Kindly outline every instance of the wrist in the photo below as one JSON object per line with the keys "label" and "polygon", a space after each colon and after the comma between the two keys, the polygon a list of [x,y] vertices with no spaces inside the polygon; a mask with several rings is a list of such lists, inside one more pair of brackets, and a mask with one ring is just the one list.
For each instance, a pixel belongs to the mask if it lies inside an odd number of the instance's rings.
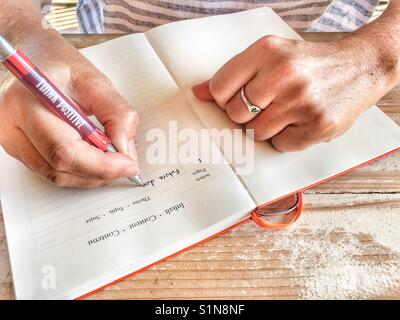
{"label": "wrist", "polygon": [[347,50],[355,63],[362,72],[367,76],[369,76],[370,80],[381,86],[385,91],[390,89],[400,81],[400,56],[398,52],[389,46],[384,40],[380,39],[373,34],[370,35],[354,33],[339,41],[341,46]]}
{"label": "wrist", "polygon": [[23,0],[2,0],[0,4],[0,33],[14,45],[21,43],[27,38],[43,32],[43,19],[41,11],[40,0],[27,1]]}

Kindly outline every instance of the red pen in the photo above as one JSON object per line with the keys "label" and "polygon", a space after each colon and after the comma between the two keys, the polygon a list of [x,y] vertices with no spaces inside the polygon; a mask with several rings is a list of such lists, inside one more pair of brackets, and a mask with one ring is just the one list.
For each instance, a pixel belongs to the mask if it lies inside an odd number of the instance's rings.
{"label": "red pen", "polygon": [[[89,143],[106,152],[117,152],[117,150],[112,144],[111,140],[100,130],[96,126],[86,115],[81,112],[77,104],[71,99],[64,94],[36,67],[32,63],[23,53],[13,47],[7,40],[0,36],[0,62],[9,70],[30,90],[41,100],[43,104],[65,122],[78,131],[82,138]],[[134,183],[143,186],[143,182],[140,176],[136,176],[127,178]]]}

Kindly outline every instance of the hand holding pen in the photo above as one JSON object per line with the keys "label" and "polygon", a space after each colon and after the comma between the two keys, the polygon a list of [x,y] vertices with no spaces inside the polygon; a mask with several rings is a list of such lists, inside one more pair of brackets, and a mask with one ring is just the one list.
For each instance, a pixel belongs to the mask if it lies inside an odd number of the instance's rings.
{"label": "hand holding pen", "polygon": [[[96,187],[106,185],[116,178],[126,177],[136,184],[141,186],[142,182],[139,175],[134,141],[138,119],[137,115],[124,99],[118,94],[109,80],[83,57],[77,50],[60,38],[55,39],[45,47],[47,43],[41,43],[35,52],[35,62],[39,60],[41,66],[46,66],[46,75],[31,63],[22,52],[16,50],[5,39],[0,37],[0,60],[14,75],[8,74],[0,85],[0,143],[8,153],[25,164],[29,168],[56,185],[71,187]],[[105,126],[105,134],[97,128],[87,116],[93,114]],[[57,81],[62,91],[51,81]]]}

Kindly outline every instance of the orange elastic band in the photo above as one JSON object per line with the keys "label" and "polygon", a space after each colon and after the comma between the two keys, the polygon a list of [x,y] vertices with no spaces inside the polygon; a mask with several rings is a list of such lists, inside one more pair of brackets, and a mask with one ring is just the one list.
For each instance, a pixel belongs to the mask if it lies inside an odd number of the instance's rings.
{"label": "orange elastic band", "polygon": [[253,211],[251,215],[251,219],[259,226],[265,229],[272,230],[276,230],[283,229],[287,227],[297,221],[300,216],[302,212],[303,205],[303,201],[302,192],[298,192],[300,193],[297,193],[298,199],[298,203],[296,208],[296,212],[293,218],[290,222],[286,223],[275,223],[267,222],[264,218],[263,220],[263,216],[257,209],[257,208]]}

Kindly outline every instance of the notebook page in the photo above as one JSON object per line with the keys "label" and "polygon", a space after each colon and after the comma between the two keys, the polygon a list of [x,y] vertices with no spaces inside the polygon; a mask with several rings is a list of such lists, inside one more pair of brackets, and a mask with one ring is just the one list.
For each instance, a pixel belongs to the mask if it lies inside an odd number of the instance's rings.
{"label": "notebook page", "polygon": [[[223,111],[214,104],[198,101],[192,94],[191,87],[211,77],[225,62],[263,36],[272,35],[295,39],[302,39],[269,8],[262,8],[233,14],[179,22],[158,27],[147,32],[146,36],[205,126],[209,128],[240,128],[227,118]],[[345,135],[329,143],[319,144],[304,151],[293,153],[278,153],[267,143],[256,143],[255,162],[253,173],[240,176],[259,206],[260,205],[321,181],[400,147],[400,128],[375,106],[360,117],[355,125]]]}
{"label": "notebook page", "polygon": [[0,159],[1,195],[16,294],[17,298],[74,298],[98,288],[170,255],[212,235],[243,219],[255,206],[229,165],[208,165],[198,164],[182,166],[178,165],[150,165],[146,163],[145,151],[148,144],[145,140],[146,131],[152,128],[165,128],[169,120],[177,120],[179,127],[197,127],[199,122],[180,93],[177,87],[143,35],[133,35],[81,51],[110,78],[116,87],[139,112],[141,119],[137,142],[142,176],[146,182],[146,188],[134,187],[125,179],[115,182],[112,186],[94,190],[85,190],[58,188],[46,183],[1,151]]}

